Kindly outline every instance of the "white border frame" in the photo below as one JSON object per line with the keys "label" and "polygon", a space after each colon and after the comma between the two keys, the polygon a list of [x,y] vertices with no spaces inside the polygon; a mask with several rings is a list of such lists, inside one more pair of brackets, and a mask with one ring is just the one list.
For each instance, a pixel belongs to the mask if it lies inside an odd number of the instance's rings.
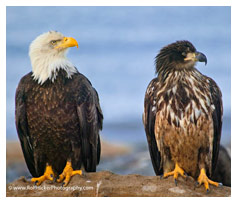
{"label": "white border frame", "polygon": [[[231,69],[231,105],[231,120],[232,124],[231,129],[231,143],[237,143],[236,142],[235,134],[237,131],[237,127],[235,115],[236,111],[235,103],[236,101],[236,94],[237,80],[235,79],[237,66],[235,60],[232,60],[237,56],[235,47],[237,39],[236,25],[237,13],[236,6],[237,0],[89,0],[85,1],[65,0],[26,0],[0,0],[0,31],[1,35],[0,52],[0,87],[1,94],[3,98],[0,99],[1,114],[0,119],[0,158],[1,162],[0,167],[0,199],[6,201],[16,201],[16,199],[6,198],[6,7],[9,6],[231,6]],[[237,193],[235,192],[236,186],[235,185],[236,176],[234,172],[237,170],[235,161],[232,155],[232,177],[231,198],[219,198],[220,201],[230,200],[231,201],[236,198]],[[90,198],[91,201],[111,201],[110,198],[102,198],[94,200]],[[163,199],[149,198],[149,201],[168,201]],[[231,150],[234,156],[237,152],[233,144]],[[35,199],[29,198],[25,198],[21,201],[35,201]],[[73,199],[71,197],[69,201],[81,201],[78,199]],[[182,200],[177,201],[190,201],[190,199],[182,198]],[[200,199],[196,198],[192,198],[192,201],[200,201]],[[88,198],[83,198],[82,201],[88,201]],[[112,201],[122,201],[119,199],[114,199]],[[204,198],[201,201],[206,200],[213,200]],[[218,201],[217,197],[214,201]]]}

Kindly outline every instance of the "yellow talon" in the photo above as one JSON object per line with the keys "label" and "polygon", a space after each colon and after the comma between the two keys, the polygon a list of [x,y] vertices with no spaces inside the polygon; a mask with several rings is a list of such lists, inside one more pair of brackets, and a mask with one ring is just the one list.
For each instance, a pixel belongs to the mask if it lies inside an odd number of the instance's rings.
{"label": "yellow talon", "polygon": [[41,185],[42,182],[46,180],[51,180],[52,182],[54,175],[54,173],[51,166],[47,165],[45,171],[43,175],[37,178],[32,178],[31,181],[35,183],[37,186]]}
{"label": "yellow talon", "polygon": [[184,177],[185,179],[187,176],[183,169],[179,167],[178,163],[176,163],[175,168],[173,171],[166,173],[163,174],[163,178],[165,178],[169,176],[173,176],[172,175],[174,176],[175,183],[177,186],[177,181],[178,175],[180,175]]}
{"label": "yellow talon", "polygon": [[82,170],[73,170],[72,165],[71,167],[71,162],[68,161],[62,173],[60,174],[58,180],[57,178],[57,182],[62,182],[64,179],[63,186],[67,186],[72,176],[77,175],[75,174],[82,175]]}
{"label": "yellow talon", "polygon": [[207,176],[204,168],[202,168],[200,172],[200,174],[197,181],[199,186],[203,183],[205,188],[208,193],[209,191],[209,184],[213,185],[217,187],[221,185],[221,183],[215,182],[209,179]]}

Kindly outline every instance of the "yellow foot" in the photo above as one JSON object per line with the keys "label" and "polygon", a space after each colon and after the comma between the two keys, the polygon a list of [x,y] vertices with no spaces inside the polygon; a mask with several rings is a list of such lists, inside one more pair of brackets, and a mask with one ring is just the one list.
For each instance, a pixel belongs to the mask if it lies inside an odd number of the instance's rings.
{"label": "yellow foot", "polygon": [[39,186],[43,181],[47,180],[47,179],[52,181],[54,176],[54,173],[51,166],[47,165],[45,171],[43,175],[37,178],[32,178],[31,181],[35,183],[35,185]]}
{"label": "yellow foot", "polygon": [[65,186],[67,186],[72,176],[77,175],[75,174],[82,175],[82,170],[76,170],[74,171],[71,165],[71,162],[68,161],[61,175],[59,175],[59,179],[58,177],[57,182],[61,182],[63,181],[62,185]]}
{"label": "yellow foot", "polygon": [[213,185],[217,187],[222,186],[222,183],[215,182],[209,179],[207,176],[204,168],[202,168],[200,172],[200,174],[197,181],[197,185],[200,186],[202,184],[204,184],[204,186],[207,192],[209,192],[209,184]]}
{"label": "yellow foot", "polygon": [[184,171],[184,170],[179,167],[177,163],[176,162],[175,169],[173,171],[166,173],[163,174],[161,178],[167,178],[169,176],[174,176],[175,185],[177,186],[177,181],[178,175],[180,175],[185,178],[187,178],[187,175]]}

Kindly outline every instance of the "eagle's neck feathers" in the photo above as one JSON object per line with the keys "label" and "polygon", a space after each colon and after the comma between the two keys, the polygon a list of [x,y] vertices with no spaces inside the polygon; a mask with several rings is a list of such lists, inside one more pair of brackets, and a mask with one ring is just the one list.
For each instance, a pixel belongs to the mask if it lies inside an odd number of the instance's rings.
{"label": "eagle's neck feathers", "polygon": [[31,52],[30,55],[32,67],[32,71],[33,73],[32,75],[34,80],[38,82],[38,84],[42,85],[47,79],[50,79],[53,83],[57,76],[57,72],[61,69],[65,70],[68,78],[71,78],[73,74],[77,72],[77,71],[73,64],[66,58],[65,53],[51,54],[52,55],[47,54],[47,55],[40,54],[36,52]]}

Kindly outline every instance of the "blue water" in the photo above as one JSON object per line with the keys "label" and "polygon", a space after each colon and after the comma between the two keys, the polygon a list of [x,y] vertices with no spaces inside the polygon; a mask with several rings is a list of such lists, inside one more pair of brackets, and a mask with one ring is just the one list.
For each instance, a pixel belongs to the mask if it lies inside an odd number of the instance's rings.
{"label": "blue water", "polygon": [[101,106],[104,114],[104,129],[102,133],[102,138],[112,141],[132,144],[138,142],[147,143],[142,123],[142,117],[144,96],[147,85],[154,76],[154,58],[160,49],[171,42],[184,39],[191,41],[199,51],[203,52],[208,58],[207,67],[202,63],[197,64],[197,68],[203,73],[213,78],[221,88],[223,94],[224,110],[224,117],[222,143],[230,143],[230,138],[231,86],[231,51],[231,32],[230,7],[7,7],[7,109],[7,140],[13,140],[17,139],[14,121],[14,98],[15,90],[20,79],[23,75],[31,71],[30,61],[28,55],[28,48],[31,41],[40,34],[53,29],[61,32],[66,36],[75,37],[79,44],[79,49],[71,48],[68,57],[77,67],[79,71],[88,77],[99,94]]}

